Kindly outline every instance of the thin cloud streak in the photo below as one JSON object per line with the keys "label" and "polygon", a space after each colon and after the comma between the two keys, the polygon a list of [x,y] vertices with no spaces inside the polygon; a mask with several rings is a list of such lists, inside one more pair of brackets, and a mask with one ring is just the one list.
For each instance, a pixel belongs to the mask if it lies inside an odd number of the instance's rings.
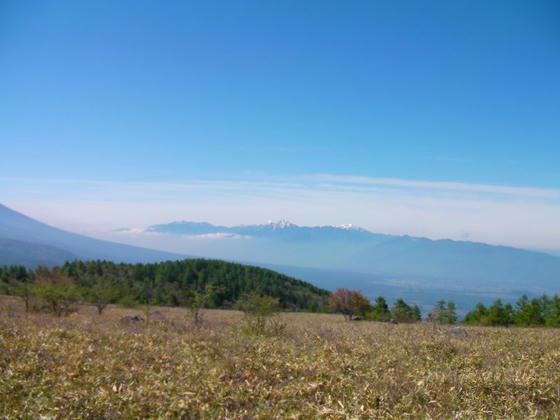
{"label": "thin cloud streak", "polygon": [[555,199],[560,199],[560,189],[551,189],[532,187],[524,187],[508,186],[451,182],[423,181],[401,179],[395,178],[382,178],[359,176],[347,176],[323,174],[306,176],[306,178],[313,180],[344,184],[367,185],[387,186],[413,188],[467,192],[491,193],[509,195]]}
{"label": "thin cloud streak", "polygon": [[352,188],[363,191],[396,192],[404,190],[427,190],[435,192],[476,193],[489,193],[499,195],[560,200],[560,189],[495,185],[440,181],[433,181],[411,180],[395,178],[385,178],[323,174],[314,174],[280,178],[262,176],[267,180],[262,181],[248,180],[193,180],[186,182],[136,182],[62,179],[49,179],[5,178],[0,181],[7,183],[19,183],[35,185],[39,183],[87,186],[91,188],[101,188],[105,190],[120,189],[128,191],[143,190],[152,190],[182,192],[194,190],[209,190],[238,191],[244,189],[270,190],[295,189],[313,189],[340,190]]}

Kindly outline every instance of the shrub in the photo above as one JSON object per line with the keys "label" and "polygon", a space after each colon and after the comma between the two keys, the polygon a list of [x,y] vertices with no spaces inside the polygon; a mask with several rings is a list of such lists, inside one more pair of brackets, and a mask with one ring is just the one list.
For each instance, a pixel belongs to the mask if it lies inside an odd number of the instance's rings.
{"label": "shrub", "polygon": [[128,308],[133,308],[137,306],[138,305],[137,301],[134,297],[129,295],[124,295],[126,296],[121,297],[116,303],[121,306]]}
{"label": "shrub", "polygon": [[84,295],[85,299],[93,304],[97,309],[100,316],[109,303],[114,303],[118,297],[119,294],[117,289],[112,284],[109,279],[102,277],[96,277],[94,280],[93,285],[85,290]]}
{"label": "shrub", "polygon": [[279,309],[279,299],[269,296],[262,296],[256,293],[250,293],[242,296],[235,305],[236,309],[243,311],[245,315],[242,330],[249,335],[278,335],[285,332],[286,324],[277,318],[271,318]]}
{"label": "shrub", "polygon": [[390,320],[391,314],[385,298],[380,296],[376,300],[376,304],[372,306],[371,310],[365,314],[365,320],[386,322]]}
{"label": "shrub", "polygon": [[456,306],[453,301],[448,301],[446,306],[445,300],[439,300],[434,309],[428,316],[428,320],[442,324],[453,324],[457,322]]}
{"label": "shrub", "polygon": [[309,312],[314,313],[318,312],[318,305],[317,301],[313,300],[309,305]]}
{"label": "shrub", "polygon": [[66,315],[76,310],[74,304],[79,300],[80,295],[76,286],[71,280],[56,269],[50,269],[46,267],[39,267],[37,270],[37,281],[33,286],[33,294],[45,302],[47,309],[54,314],[59,317]]}
{"label": "shrub", "polygon": [[412,307],[406,303],[403,299],[399,298],[395,302],[391,310],[392,319],[398,322],[415,322],[421,320],[421,313],[418,305],[414,305],[414,307]]}
{"label": "shrub", "polygon": [[25,309],[26,314],[32,310],[32,302],[34,297],[33,288],[31,284],[24,282],[18,282],[9,289],[10,294],[20,297],[24,301]]}
{"label": "shrub", "polygon": [[212,307],[217,294],[223,291],[223,288],[208,283],[203,289],[199,291],[187,289],[185,290],[176,298],[180,304],[188,307],[193,324],[197,327],[201,326],[203,322],[203,314],[202,309],[209,306]]}

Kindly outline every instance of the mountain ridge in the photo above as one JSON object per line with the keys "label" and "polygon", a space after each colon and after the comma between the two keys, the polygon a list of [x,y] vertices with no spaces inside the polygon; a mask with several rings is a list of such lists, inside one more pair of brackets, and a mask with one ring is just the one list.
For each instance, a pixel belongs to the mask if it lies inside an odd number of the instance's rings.
{"label": "mountain ridge", "polygon": [[[412,241],[418,240],[439,243],[470,244],[524,251],[534,253],[547,255],[557,259],[560,256],[549,252],[541,250],[527,249],[507,245],[495,244],[490,244],[485,242],[462,240],[447,238],[433,239],[419,236],[388,234],[374,232],[352,224],[338,225],[324,225],[310,226],[298,225],[281,219],[279,222],[270,222],[263,224],[245,224],[230,226],[217,225],[207,222],[177,221],[161,224],[150,225],[144,231],[159,233],[189,234],[196,235],[195,231],[189,230],[193,226],[198,226],[200,234],[211,233],[242,233],[246,231],[253,231],[271,226],[270,231],[278,230],[278,226],[284,229],[288,228],[292,229],[311,230],[317,231],[322,230],[358,232],[371,235],[371,238],[404,239]],[[119,230],[125,231],[128,229],[124,228]],[[288,222],[284,226],[283,222]]]}
{"label": "mountain ridge", "polygon": [[[96,239],[63,230],[38,221],[0,204],[0,239],[16,241],[30,245],[36,249],[40,246],[56,249],[67,252],[76,258],[87,259],[100,259],[113,260],[119,262],[150,262],[185,258],[185,255],[155,250]],[[14,243],[3,242],[2,255],[6,258],[9,251],[13,249]]]}
{"label": "mountain ridge", "polygon": [[386,235],[373,233],[361,228],[351,225],[335,226],[331,225],[317,226],[300,226],[284,220],[277,222],[269,222],[265,224],[261,224],[226,226],[216,225],[206,222],[202,222],[180,221],[163,224],[152,225],[144,229],[148,232],[187,235],[197,235],[226,233],[244,236],[271,237],[269,236],[280,235],[285,239],[296,239],[319,240],[325,239],[326,235],[336,235],[336,239],[352,239],[354,240],[368,236],[381,237]]}

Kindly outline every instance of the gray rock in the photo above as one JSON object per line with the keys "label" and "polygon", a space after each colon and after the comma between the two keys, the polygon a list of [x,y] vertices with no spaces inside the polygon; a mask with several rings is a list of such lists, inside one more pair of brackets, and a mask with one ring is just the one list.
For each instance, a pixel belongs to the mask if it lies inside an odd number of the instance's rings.
{"label": "gray rock", "polygon": [[453,327],[445,332],[444,334],[447,336],[460,337],[467,337],[468,335],[467,331],[463,328],[461,327]]}
{"label": "gray rock", "polygon": [[141,316],[137,315],[126,315],[119,320],[121,321],[119,322],[128,324],[140,322],[144,321],[144,320]]}

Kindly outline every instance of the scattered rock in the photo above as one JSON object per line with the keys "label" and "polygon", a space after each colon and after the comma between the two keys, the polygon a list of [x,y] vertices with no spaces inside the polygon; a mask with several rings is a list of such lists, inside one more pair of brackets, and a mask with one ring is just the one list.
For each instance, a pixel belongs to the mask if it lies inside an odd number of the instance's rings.
{"label": "scattered rock", "polygon": [[444,333],[446,336],[463,337],[467,337],[468,335],[467,331],[464,328],[460,327],[455,327],[448,330]]}
{"label": "scattered rock", "polygon": [[131,324],[134,323],[144,321],[144,320],[141,316],[137,315],[127,315],[123,317],[120,320],[121,323]]}

